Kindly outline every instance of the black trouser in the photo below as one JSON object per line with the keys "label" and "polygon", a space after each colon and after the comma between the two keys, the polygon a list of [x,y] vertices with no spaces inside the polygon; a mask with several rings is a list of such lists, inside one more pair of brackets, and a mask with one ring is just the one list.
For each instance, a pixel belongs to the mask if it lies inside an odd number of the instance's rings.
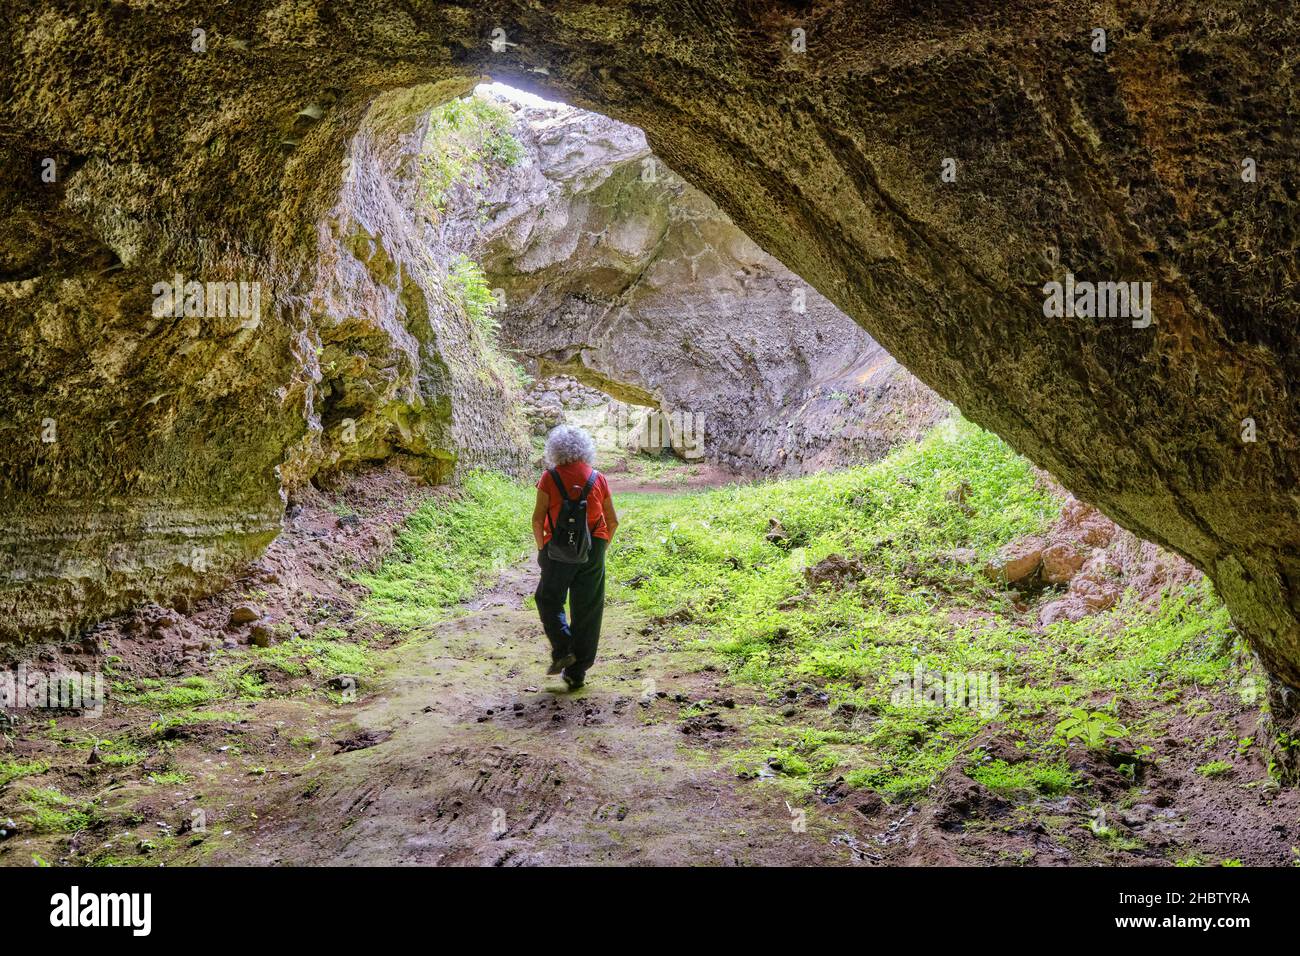
{"label": "black trouser", "polygon": [[[576,662],[565,669],[564,675],[580,682],[595,661],[603,614],[606,540],[594,537],[586,564],[570,564],[550,559],[544,549],[537,554],[542,576],[534,596],[544,630],[551,644],[553,657],[560,657],[572,652],[577,658]],[[566,596],[570,607],[570,617],[566,621],[565,606]]]}

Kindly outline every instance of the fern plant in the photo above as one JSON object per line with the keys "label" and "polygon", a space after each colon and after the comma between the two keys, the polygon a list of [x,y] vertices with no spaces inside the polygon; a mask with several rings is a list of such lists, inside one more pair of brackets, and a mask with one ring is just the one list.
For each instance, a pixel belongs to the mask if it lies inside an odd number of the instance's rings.
{"label": "fern plant", "polygon": [[1104,747],[1108,740],[1125,736],[1129,731],[1112,715],[1098,711],[1090,712],[1083,708],[1071,708],[1063,719],[1059,721],[1055,727],[1055,735],[1059,741],[1067,743],[1072,740],[1081,740],[1088,748],[1097,749]]}
{"label": "fern plant", "polygon": [[449,264],[448,281],[450,293],[462,306],[469,317],[480,331],[490,342],[494,343],[499,324],[495,314],[496,300],[488,284],[482,268],[473,260],[463,254],[457,254]]}

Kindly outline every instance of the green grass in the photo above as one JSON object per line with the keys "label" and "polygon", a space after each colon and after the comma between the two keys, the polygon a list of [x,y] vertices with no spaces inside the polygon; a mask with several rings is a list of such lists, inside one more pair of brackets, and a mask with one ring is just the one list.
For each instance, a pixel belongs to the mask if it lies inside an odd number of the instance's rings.
{"label": "green grass", "polygon": [[1207,777],[1217,777],[1227,775],[1233,770],[1233,766],[1230,762],[1222,760],[1216,760],[1207,763],[1196,768],[1196,772]]}
{"label": "green grass", "polygon": [[208,723],[237,723],[245,719],[245,715],[230,711],[196,710],[190,710],[179,713],[171,714],[161,717],[151,725],[151,730],[155,733],[161,733],[173,728]]}
{"label": "green grass", "polygon": [[46,772],[49,768],[49,764],[39,760],[25,761],[0,758],[0,788],[22,777],[39,775]]}
{"label": "green grass", "polygon": [[[1024,796],[1061,793],[1076,782],[1060,761],[1067,742],[1053,739],[1055,726],[1078,705],[1096,713],[1092,694],[1107,695],[1111,709],[1123,701],[1155,702],[1242,676],[1233,656],[1231,622],[1208,583],[1171,593],[1153,610],[1129,594],[1109,612],[1044,628],[1015,610],[1009,594],[978,570],[1000,547],[1019,536],[1040,532],[1059,514],[1060,502],[1037,480],[1033,468],[995,436],[959,420],[941,424],[925,440],[868,467],[692,494],[622,496],[618,504],[624,523],[611,554],[612,596],[671,626],[673,636],[722,664],[732,681],[754,687],[774,702],[786,689],[809,685],[827,697],[827,707],[801,707],[793,718],[758,728],[761,744],[738,754],[739,769],[753,771],[768,755],[806,781],[842,774],[848,783],[900,798],[920,794],[961,757],[984,728],[993,723],[1026,741],[1026,763],[980,767],[976,777],[996,791]],[[996,675],[998,711],[926,704],[904,691],[917,668],[924,674],[967,680],[989,690]],[[810,586],[803,572],[833,553],[857,562],[861,570],[847,587]],[[765,537],[774,518],[786,536],[775,544]],[[959,486],[966,489],[964,510],[947,496]],[[1149,721],[1125,729],[1134,734],[1159,730]],[[975,561],[956,560],[957,548],[974,551]]]}
{"label": "green grass", "polygon": [[143,762],[148,756],[146,752],[138,750],[128,750],[114,753],[104,753],[100,755],[100,760],[104,765],[117,767],[130,766]]}
{"label": "green grass", "polygon": [[[774,605],[803,591],[803,569],[834,552],[867,556],[873,572],[868,581],[877,607],[897,613],[926,610],[934,596],[950,591],[983,597],[971,584],[969,571],[942,557],[946,550],[973,547],[986,558],[1010,538],[1040,530],[1058,509],[1049,495],[1034,485],[1032,468],[993,436],[968,425],[949,425],[924,442],[870,467],[681,496],[625,496],[624,509],[636,514],[614,549],[619,580],[644,579],[645,585],[625,596],[655,615],[688,609],[720,639],[734,641],[734,652],[761,651],[776,623],[809,632],[844,614],[844,608],[782,614]],[[972,477],[971,517],[944,500],[947,492]],[[770,518],[778,518],[793,546],[775,547],[764,540]],[[867,615],[859,622],[860,628],[882,624],[908,631],[909,624]]]}
{"label": "green grass", "polygon": [[216,679],[223,689],[222,696],[227,699],[258,700],[272,696],[272,689],[263,679],[263,672],[269,667],[290,678],[311,678],[309,689],[316,689],[324,679],[344,675],[362,678],[371,676],[377,671],[377,661],[369,644],[349,641],[349,632],[337,627],[320,627],[311,635],[294,636],[265,648],[252,647],[228,656],[229,664],[221,669]]}
{"label": "green grass", "polygon": [[1009,764],[1001,759],[967,769],[967,775],[996,793],[1009,797],[1039,794],[1053,796],[1064,794],[1076,786],[1078,777],[1063,760],[1025,762]]}
{"label": "green grass", "polygon": [[467,598],[488,582],[501,568],[523,557],[532,548],[530,525],[534,491],[495,473],[480,472],[469,475],[459,496],[429,500],[409,518],[398,539],[394,553],[377,571],[355,577],[372,592],[361,610],[366,619],[403,631],[428,625],[444,617],[448,609]]}
{"label": "green grass", "polygon": [[32,787],[21,793],[20,801],[23,808],[22,816],[25,823],[36,833],[69,833],[84,829],[95,822],[96,817],[93,805],[67,796],[55,789]]}
{"label": "green grass", "polygon": [[164,711],[198,707],[218,699],[222,696],[222,688],[213,680],[199,676],[190,676],[171,686],[158,679],[147,679],[139,682],[142,691],[119,691],[118,696],[122,703],[144,706],[157,710]]}
{"label": "green grass", "polygon": [[189,773],[182,771],[167,771],[150,774],[148,778],[150,782],[156,785],[179,785],[187,782],[192,778]]}

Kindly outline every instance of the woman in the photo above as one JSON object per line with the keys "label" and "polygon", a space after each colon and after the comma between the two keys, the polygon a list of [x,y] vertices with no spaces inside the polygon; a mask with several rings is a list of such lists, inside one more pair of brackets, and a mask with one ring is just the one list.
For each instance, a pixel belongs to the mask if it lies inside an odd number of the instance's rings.
{"label": "woman", "polygon": [[[535,596],[542,625],[551,645],[552,659],[548,674],[561,673],[569,691],[579,689],[595,659],[603,614],[605,551],[619,523],[605,477],[593,469],[596,454],[595,442],[584,429],[562,424],[548,434],[544,457],[548,468],[538,482],[532,525],[542,575]],[[584,503],[590,543],[568,534],[554,548],[550,547],[566,497],[571,504],[567,514],[580,514]],[[571,609],[568,620],[565,613],[566,596]]]}

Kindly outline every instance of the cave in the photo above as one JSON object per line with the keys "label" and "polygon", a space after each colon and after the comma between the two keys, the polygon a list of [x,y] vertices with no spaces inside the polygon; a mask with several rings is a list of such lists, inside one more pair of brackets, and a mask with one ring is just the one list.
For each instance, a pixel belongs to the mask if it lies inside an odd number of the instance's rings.
{"label": "cave", "polygon": [[[860,326],[753,243],[722,211],[651,152],[642,131],[597,114],[531,97],[499,84],[475,90],[480,115],[496,117],[482,147],[488,164],[454,197],[442,201],[437,234],[463,248],[434,255],[474,263],[493,294],[491,312],[500,346],[543,380],[558,375],[606,393],[616,404],[606,422],[643,448],[670,451],[682,459],[703,460],[745,476],[794,475],[882,458],[892,447],[917,439],[948,411],[948,405],[899,366]],[[439,109],[420,154],[458,155],[458,147],[440,142],[451,120]],[[553,397],[544,392],[533,421],[535,435],[562,421]],[[490,159],[507,127],[519,157],[508,166]]]}
{"label": "cave", "polygon": [[[1088,7],[1044,15],[1032,5],[977,5],[937,17],[883,3],[866,18],[850,7],[553,6],[437,7],[418,17],[401,5],[375,5],[363,19],[303,2],[228,5],[214,15],[49,7],[10,18],[16,60],[6,79],[6,408],[5,625],[11,636],[53,623],[85,623],[119,592],[136,597],[181,585],[179,549],[210,548],[213,568],[256,551],[274,534],[282,490],[310,476],[321,435],[311,341],[324,340],[311,289],[352,141],[352,174],[364,176],[366,142],[353,138],[377,95],[450,99],[490,76],[643,128],[656,154],[725,210],[744,232],[858,322],[920,379],[1129,529],[1185,555],[1211,575],[1272,674],[1289,687],[1300,685],[1296,532],[1295,161],[1291,79],[1277,51],[1294,32],[1292,16],[1267,8],[1132,5],[1115,24],[1094,24]],[[272,313],[257,329],[219,329],[217,342],[153,324],[147,306],[154,281],[176,274],[260,281]],[[1147,330],[1076,317],[1044,321],[1039,289],[1063,272],[1153,283],[1153,323]],[[421,417],[447,448],[465,412],[456,400]],[[346,236],[371,269],[394,268],[388,238]],[[107,543],[135,552],[130,565],[77,574]],[[421,293],[408,282],[393,293],[415,309]],[[1096,27],[1109,28],[1107,53],[1091,50]],[[57,457],[40,436],[61,421]],[[944,159],[955,159],[956,181],[940,179]],[[804,53],[791,49],[793,30],[808,37]],[[85,43],[95,67],[73,66]],[[115,95],[97,96],[101,73]],[[414,431],[432,453],[440,440]]]}
{"label": "cave", "polygon": [[[710,230],[723,220],[746,244],[718,260],[784,304],[800,289],[817,334],[793,338],[764,306],[751,326],[767,351],[804,368],[805,379],[736,414],[732,433],[718,433],[718,462],[755,475],[799,474],[830,459],[791,460],[778,439],[811,383],[872,382],[871,395],[961,411],[1124,529],[1184,558],[1210,578],[1269,677],[1273,721],[1291,725],[1300,681],[1300,338],[1296,212],[1300,176],[1294,68],[1287,56],[1300,32],[1295,11],[1263,3],[1030,4],[562,2],[479,5],[237,0],[214,8],[57,3],[9,11],[0,143],[7,214],[0,232],[0,320],[5,338],[0,414],[0,640],[74,639],[96,623],[144,603],[192,600],[221,588],[276,540],[296,496],[370,462],[392,462],[429,484],[454,483],[480,467],[523,475],[536,457],[517,413],[512,370],[487,353],[470,311],[423,271],[427,235],[408,210],[430,111],[494,82],[589,113],[574,121],[621,156],[630,183],[649,165]],[[532,222],[527,243],[503,230],[482,261],[504,339],[542,374],[566,374],[621,399],[671,412],[684,408],[656,352],[619,357],[620,325],[695,307],[670,298],[629,314],[613,308],[651,265],[669,271],[682,260],[649,256],[644,236],[624,236],[625,261],[571,268],[556,244],[584,233],[563,223],[549,232]],[[555,266],[538,285],[518,262],[545,253]],[[580,182],[566,196],[599,197],[603,182]],[[589,325],[539,324],[537,315],[576,316]],[[463,222],[439,238],[453,248],[473,225]]]}

